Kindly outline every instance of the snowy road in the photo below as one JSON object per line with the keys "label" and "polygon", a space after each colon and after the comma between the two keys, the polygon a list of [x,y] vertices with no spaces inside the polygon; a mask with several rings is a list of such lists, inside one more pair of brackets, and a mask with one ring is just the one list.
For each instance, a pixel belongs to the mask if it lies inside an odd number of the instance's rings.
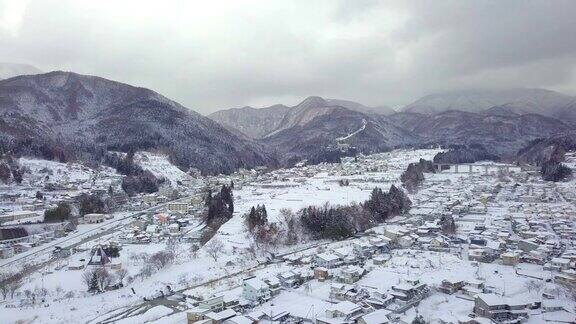
{"label": "snowy road", "polygon": [[[39,256],[50,254],[54,247],[59,246],[63,248],[72,248],[91,241],[108,234],[110,234],[120,229],[128,224],[127,220],[141,215],[147,212],[152,212],[165,207],[170,203],[192,198],[189,196],[171,201],[140,211],[129,214],[125,216],[102,224],[95,227],[79,233],[71,235],[65,237],[40,246],[39,247],[17,255],[11,258],[5,259],[0,263],[0,269],[28,262],[33,259],[37,260]],[[48,260],[41,265],[45,265],[53,261],[50,255]]]}

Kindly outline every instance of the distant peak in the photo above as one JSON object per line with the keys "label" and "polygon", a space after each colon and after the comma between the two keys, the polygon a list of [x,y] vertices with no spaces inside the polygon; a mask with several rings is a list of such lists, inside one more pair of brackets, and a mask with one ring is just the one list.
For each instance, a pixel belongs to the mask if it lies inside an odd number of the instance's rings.
{"label": "distant peak", "polygon": [[327,104],[327,102],[322,98],[318,96],[310,96],[308,97],[297,106],[302,107],[317,107],[326,106]]}

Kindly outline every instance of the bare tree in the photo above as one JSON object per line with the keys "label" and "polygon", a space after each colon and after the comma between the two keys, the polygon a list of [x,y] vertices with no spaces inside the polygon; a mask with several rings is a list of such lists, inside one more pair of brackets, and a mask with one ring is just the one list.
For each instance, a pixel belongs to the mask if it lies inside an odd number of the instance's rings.
{"label": "bare tree", "polygon": [[4,300],[9,296],[14,299],[14,295],[17,290],[22,287],[23,283],[23,275],[20,273],[9,273],[0,273],[0,292]]}
{"label": "bare tree", "polygon": [[168,250],[163,250],[165,251],[160,251],[153,254],[150,258],[150,264],[158,270],[159,270],[170,264],[174,261],[175,257],[175,256],[172,252]]}
{"label": "bare tree", "polygon": [[185,251],[181,244],[175,239],[171,239],[167,241],[166,247],[166,251],[170,252],[173,255],[175,260],[177,260],[181,258]]}
{"label": "bare tree", "polygon": [[198,254],[199,247],[197,243],[190,243],[189,248],[189,254],[190,258],[195,259],[197,258]]}
{"label": "bare tree", "polygon": [[10,291],[9,284],[10,276],[12,276],[8,273],[6,273],[2,272],[4,273],[0,273],[0,293],[1,293],[4,300],[6,299]]}
{"label": "bare tree", "polygon": [[92,285],[94,274],[92,270],[86,270],[82,275],[82,280],[86,286],[88,291],[92,290],[93,289],[93,285]]}
{"label": "bare tree", "polygon": [[536,291],[534,292],[538,292],[541,291],[544,286],[543,282],[535,280],[531,280],[524,283],[529,292]]}
{"label": "bare tree", "polygon": [[13,299],[16,291],[23,286],[23,277],[20,273],[12,276],[12,277],[10,280],[8,288],[9,288],[11,298]]}
{"label": "bare tree", "polygon": [[104,291],[111,283],[114,278],[113,277],[113,276],[110,272],[109,273],[105,267],[102,267],[96,270],[98,284],[100,291]]}
{"label": "bare tree", "polygon": [[121,284],[123,284],[123,281],[126,276],[127,276],[128,272],[126,269],[119,269],[115,274],[118,279],[118,282]]}
{"label": "bare tree", "polygon": [[205,245],[205,249],[209,256],[210,256],[217,262],[218,258],[224,247],[224,245],[218,238],[214,238],[211,240]]}

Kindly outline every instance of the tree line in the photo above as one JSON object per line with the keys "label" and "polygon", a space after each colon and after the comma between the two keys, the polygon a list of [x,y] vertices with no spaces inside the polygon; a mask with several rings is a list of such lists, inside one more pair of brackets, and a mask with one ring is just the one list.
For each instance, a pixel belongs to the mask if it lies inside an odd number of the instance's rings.
{"label": "tree line", "polygon": [[212,190],[208,189],[204,200],[207,210],[204,215],[203,219],[208,228],[203,232],[202,242],[203,244],[209,241],[211,237],[215,234],[219,227],[231,219],[234,211],[233,182],[229,185],[222,185],[219,192],[213,194]]}
{"label": "tree line", "polygon": [[267,213],[265,205],[252,207],[250,211],[244,215],[245,226],[253,236],[256,243],[261,245],[294,244],[305,238],[318,239],[340,240],[351,237],[357,233],[364,231],[393,217],[408,212],[412,203],[403,190],[392,185],[387,193],[378,187],[373,189],[368,200],[359,204],[353,203],[349,205],[331,205],[327,203],[321,206],[309,206],[301,209],[295,213],[287,209],[280,210],[279,221],[271,224],[268,220]]}
{"label": "tree line", "polygon": [[414,191],[421,185],[424,180],[424,173],[435,173],[436,171],[433,162],[427,160],[421,159],[416,163],[410,163],[407,168],[402,174],[400,179],[404,187],[410,192]]}

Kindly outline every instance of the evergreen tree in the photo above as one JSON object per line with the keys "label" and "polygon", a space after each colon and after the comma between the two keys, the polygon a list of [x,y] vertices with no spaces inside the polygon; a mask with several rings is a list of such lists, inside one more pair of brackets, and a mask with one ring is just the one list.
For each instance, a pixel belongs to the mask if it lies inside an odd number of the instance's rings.
{"label": "evergreen tree", "polygon": [[98,276],[96,271],[93,271],[92,276],[90,280],[90,283],[88,291],[91,292],[99,292],[100,288],[99,289]]}

